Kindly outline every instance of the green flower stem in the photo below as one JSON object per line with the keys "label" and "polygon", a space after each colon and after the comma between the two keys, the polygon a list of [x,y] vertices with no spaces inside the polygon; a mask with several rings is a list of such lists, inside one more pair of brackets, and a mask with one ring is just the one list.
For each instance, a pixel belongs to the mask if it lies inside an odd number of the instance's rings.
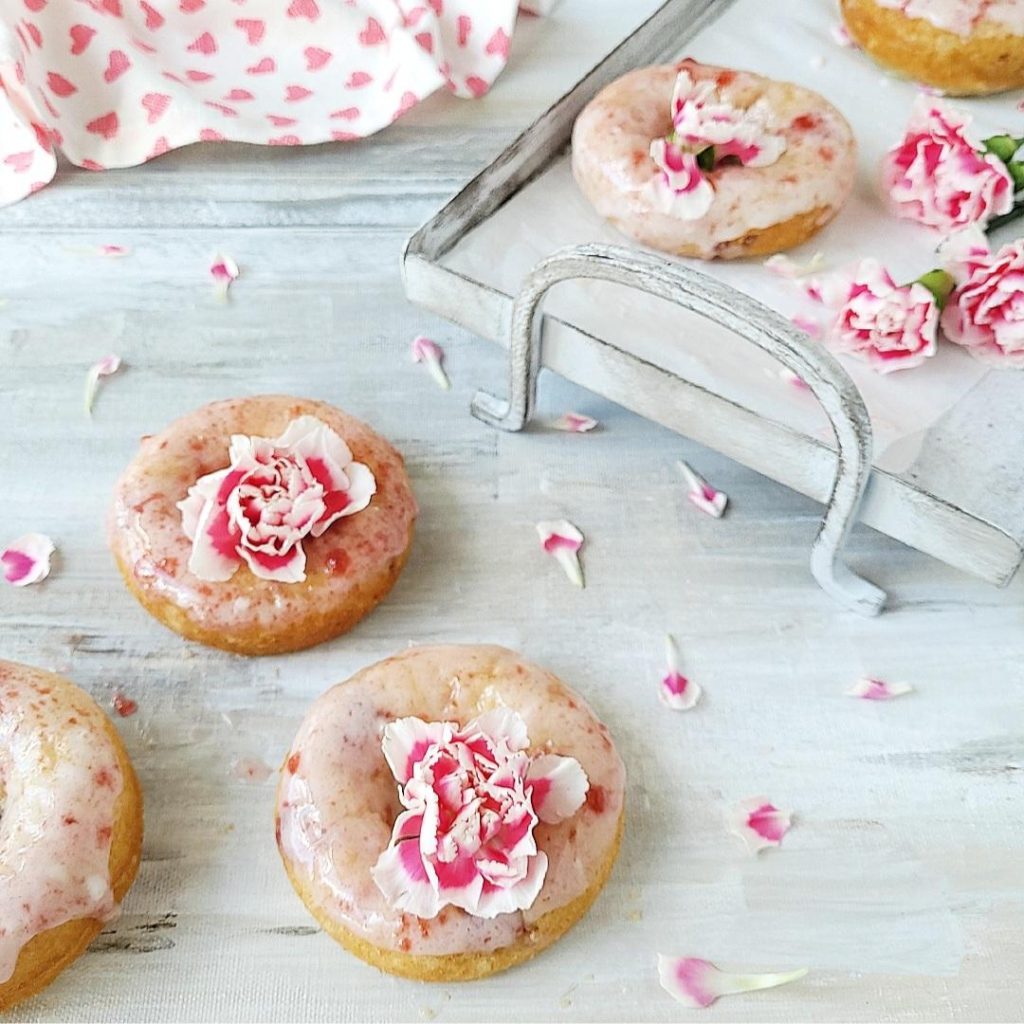
{"label": "green flower stem", "polygon": [[988,234],[1024,216],[1024,202],[1019,202],[1007,213],[990,220],[985,230]]}

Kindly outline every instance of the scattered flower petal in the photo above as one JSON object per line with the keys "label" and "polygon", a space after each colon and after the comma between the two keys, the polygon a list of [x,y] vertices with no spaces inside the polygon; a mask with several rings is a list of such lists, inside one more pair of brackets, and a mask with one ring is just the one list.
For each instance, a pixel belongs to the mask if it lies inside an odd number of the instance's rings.
{"label": "scattered flower petal", "polygon": [[214,259],[208,271],[215,281],[215,294],[220,301],[227,301],[230,285],[239,277],[240,271],[235,261],[229,256],[218,254]]}
{"label": "scattered flower petal", "polygon": [[112,354],[106,356],[90,367],[87,374],[84,401],[84,406],[86,414],[91,415],[96,394],[98,389],[100,378],[112,375],[120,369],[121,361],[119,356]]}
{"label": "scattered flower petal", "polygon": [[810,391],[810,387],[803,378],[787,367],[783,367],[777,372],[780,378],[798,390],[806,391]]}
{"label": "scattered flower petal", "polygon": [[804,968],[782,973],[742,974],[722,971],[710,962],[699,958],[675,957],[658,954],[658,970],[660,983],[663,989],[679,1002],[692,1008],[705,1008],[724,996],[777,987],[803,978],[809,972]]}
{"label": "scattered flower petal", "polygon": [[591,431],[599,425],[598,420],[585,415],[568,411],[551,424],[556,429],[573,433],[583,433]]}
{"label": "scattered flower petal", "polygon": [[678,648],[672,636],[666,636],[666,657],[667,673],[660,681],[659,696],[663,704],[673,710],[684,711],[692,709],[698,702],[702,694],[702,689],[698,684],[689,680],[680,673],[678,665]]}
{"label": "scattered flower petal", "polygon": [[452,387],[450,380],[443,366],[444,352],[440,345],[425,336],[419,335],[412,341],[412,357],[414,361],[425,364],[428,370],[435,381],[443,390],[448,390]]}
{"label": "scattered flower petal", "polygon": [[802,263],[795,260],[785,254],[779,253],[771,256],[764,261],[765,268],[778,276],[789,279],[796,279],[819,271],[824,267],[825,261],[824,253],[818,251],[810,259]]}
{"label": "scattered flower petal", "polygon": [[798,314],[790,318],[793,325],[805,333],[813,340],[820,340],[824,335],[824,327],[818,320]]}
{"label": "scattered flower petal", "polygon": [[5,581],[15,586],[24,586],[36,583],[47,577],[51,568],[51,557],[55,550],[52,540],[47,535],[36,533],[28,533],[14,540],[0,555],[0,563],[3,567]]}
{"label": "scattered flower petal", "polygon": [[134,715],[138,710],[138,706],[137,702],[120,692],[116,692],[113,697],[112,704],[115,711],[120,717],[125,718]]}
{"label": "scattered flower petal", "polygon": [[751,853],[757,854],[762,849],[779,846],[791,826],[791,812],[779,809],[765,797],[756,797],[742,801],[730,814],[730,826],[733,832],[741,837]]}
{"label": "scattered flower petal", "polygon": [[131,253],[131,249],[122,245],[114,244],[101,244],[95,248],[96,255],[108,258],[123,258]]}
{"label": "scattered flower petal", "polygon": [[260,759],[247,757],[236,760],[232,766],[231,771],[232,775],[244,782],[256,784],[266,781],[275,771],[272,767]]}
{"label": "scattered flower petal", "polygon": [[558,561],[570,582],[579,587],[584,587],[584,578],[578,554],[584,542],[584,536],[573,524],[564,519],[556,521],[546,521],[535,524],[544,550]]}
{"label": "scattered flower petal", "polygon": [[905,683],[888,683],[882,680],[867,677],[859,680],[849,689],[844,693],[848,696],[873,701],[885,701],[913,692],[913,687]]}
{"label": "scattered flower petal", "polygon": [[833,24],[830,29],[830,34],[834,42],[843,47],[854,48],[858,48],[856,43],[848,32],[844,23],[840,21]]}
{"label": "scattered flower petal", "polygon": [[710,516],[720,518],[724,513],[728,500],[727,494],[712,487],[685,462],[680,459],[677,464],[688,486],[688,498],[695,506]]}

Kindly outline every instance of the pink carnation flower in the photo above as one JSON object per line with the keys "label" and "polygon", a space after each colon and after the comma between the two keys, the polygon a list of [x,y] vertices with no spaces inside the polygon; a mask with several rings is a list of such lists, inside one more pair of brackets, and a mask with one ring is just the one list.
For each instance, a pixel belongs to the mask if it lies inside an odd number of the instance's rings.
{"label": "pink carnation flower", "polygon": [[1024,365],[1024,240],[1019,239],[992,253],[980,231],[961,232],[950,241],[944,252],[957,285],[944,310],[941,322],[944,333],[950,340],[967,348],[974,354],[989,357],[999,362]]}
{"label": "pink carnation flower", "polygon": [[306,559],[301,542],[308,536],[319,537],[338,519],[359,512],[368,505],[377,487],[370,468],[354,461],[348,447],[337,433],[315,417],[303,416],[292,421],[277,440],[236,435],[231,438],[228,467],[200,478],[177,505],[182,514],[182,529],[193,544],[188,569],[201,579],[217,582],[229,580],[243,562],[260,578],[287,583],[304,581]]}
{"label": "pink carnation flower", "polygon": [[933,97],[921,96],[916,103],[904,138],[888,152],[883,161],[883,184],[898,216],[947,232],[975,223],[983,227],[994,217],[1007,213],[1013,206],[1014,183],[1006,165],[994,154],[981,152],[982,146],[967,135],[968,120]]}
{"label": "pink carnation flower", "polygon": [[374,880],[392,908],[423,918],[434,918],[447,904],[458,907],[485,919],[531,907],[541,890],[547,870],[547,857],[537,846],[533,831],[539,822],[556,823],[571,817],[582,805],[590,784],[576,759],[548,754],[531,757],[526,724],[518,714],[502,707],[485,712],[462,728],[452,723],[428,723],[413,717],[390,722],[384,730],[383,753],[398,784],[402,811],[395,822],[391,839],[372,871]]}
{"label": "pink carnation flower", "polygon": [[867,259],[860,262],[840,295],[840,307],[831,334],[831,344],[836,351],[864,359],[878,372],[885,373],[918,365],[935,353],[939,308],[936,298],[928,288],[918,282],[898,287],[887,270],[874,260]]}

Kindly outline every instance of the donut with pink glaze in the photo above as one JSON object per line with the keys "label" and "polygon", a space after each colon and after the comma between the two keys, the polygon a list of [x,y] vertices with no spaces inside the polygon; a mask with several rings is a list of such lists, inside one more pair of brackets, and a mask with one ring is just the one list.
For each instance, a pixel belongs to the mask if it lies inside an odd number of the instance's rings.
{"label": "donut with pink glaze", "polygon": [[483,977],[530,958],[560,937],[585,913],[607,880],[618,851],[623,827],[625,771],[608,731],[584,701],[552,674],[497,646],[416,647],[365,669],[323,694],[311,707],[284,761],[277,799],[277,841],[288,877],[306,906],[328,934],[355,955],[387,972],[421,980],[450,981]]}
{"label": "donut with pink glaze", "polygon": [[283,396],[259,396],[212,403],[176,421],[157,435],[148,436],[116,485],[108,527],[109,544],[128,588],[153,616],[186,638],[243,654],[269,654],[298,650],[330,639],[350,629],[384,598],[405,566],[418,509],[400,453],[365,424],[326,403]]}
{"label": "donut with pink glaze", "polygon": [[572,169],[580,189],[598,213],[626,235],[653,248],[681,256],[727,259],[781,252],[807,240],[836,215],[851,192],[855,176],[856,148],[851,129],[839,111],[814,91],[754,74],[684,60],[677,64],[646,67],[628,73],[602,89],[577,118],[572,136]]}
{"label": "donut with pink glaze", "polygon": [[89,695],[59,675],[0,660],[0,1012],[41,991],[80,956],[106,923],[114,917],[139,868],[142,837],[142,796],[129,757],[115,728]]}

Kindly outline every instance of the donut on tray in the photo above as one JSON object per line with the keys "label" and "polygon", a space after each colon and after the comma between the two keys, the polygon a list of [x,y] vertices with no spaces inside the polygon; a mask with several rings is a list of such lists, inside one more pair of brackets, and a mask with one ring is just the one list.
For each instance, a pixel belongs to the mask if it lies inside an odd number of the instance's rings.
{"label": "donut on tray", "polygon": [[151,614],[184,637],[243,654],[268,654],[299,650],[346,632],[382,600],[397,579],[411,547],[417,507],[401,456],[390,444],[357,419],[322,402],[282,396],[261,396],[216,402],[183,417],[158,434],[143,439],[141,449],[117,483],[109,525],[109,543],[128,588]]}
{"label": "donut on tray", "polygon": [[677,64],[646,67],[628,73],[602,89],[575,120],[572,142],[572,169],[578,185],[598,213],[631,238],[667,253],[708,259],[725,259],[773,253],[800,245],[833,218],[849,196],[855,176],[856,148],[851,129],[839,111],[814,91],[754,74],[684,60]]}
{"label": "donut on tray", "polygon": [[851,37],[882,66],[953,95],[981,95],[1024,87],[1024,0],[841,0],[842,15]]}
{"label": "donut on tray", "polygon": [[0,660],[0,1012],[39,992],[84,952],[106,922],[112,919],[137,874],[142,838],[142,797],[136,777],[118,732],[90,696],[61,676]]}
{"label": "donut on tray", "polygon": [[417,647],[372,666],[323,694],[311,707],[284,762],[277,803],[277,840],[287,873],[300,898],[327,933],[357,957],[390,973],[430,981],[470,980],[501,971],[533,956],[560,937],[585,913],[607,880],[618,851],[623,825],[625,770],[607,730],[581,698],[551,674],[494,645]]}

